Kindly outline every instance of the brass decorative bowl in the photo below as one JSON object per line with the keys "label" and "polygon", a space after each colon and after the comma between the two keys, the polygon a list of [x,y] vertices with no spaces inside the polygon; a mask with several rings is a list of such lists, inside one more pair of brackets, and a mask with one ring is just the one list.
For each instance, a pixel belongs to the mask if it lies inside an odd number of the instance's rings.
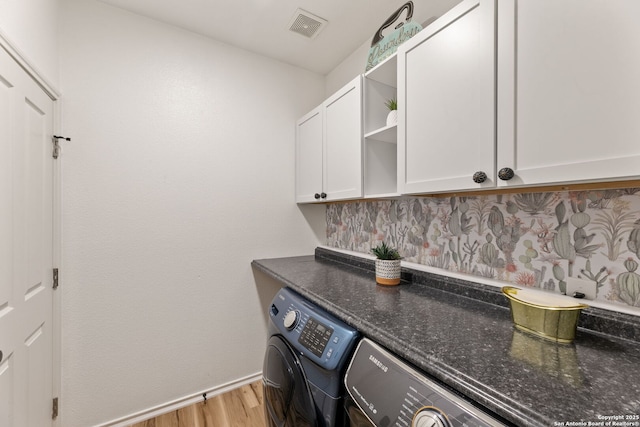
{"label": "brass decorative bowl", "polygon": [[570,343],[574,340],[578,320],[581,310],[589,306],[575,303],[569,299],[557,295],[547,294],[537,291],[506,286],[502,288],[502,292],[510,301],[512,319],[516,327],[521,330],[551,340],[563,343]]}

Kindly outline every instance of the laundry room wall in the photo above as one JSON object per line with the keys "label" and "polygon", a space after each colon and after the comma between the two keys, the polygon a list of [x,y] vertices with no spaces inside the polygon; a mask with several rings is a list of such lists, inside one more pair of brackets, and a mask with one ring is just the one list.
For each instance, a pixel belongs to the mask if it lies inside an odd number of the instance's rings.
{"label": "laundry room wall", "polygon": [[61,89],[63,93],[63,132],[73,140],[63,146],[63,326],[63,396],[61,412],[64,427],[100,425],[261,372],[266,338],[266,307],[277,288],[276,282],[260,283],[266,279],[251,272],[251,259],[314,253],[314,249],[325,237],[325,206],[296,206],[294,198],[294,121],[323,100],[324,77],[124,11],[94,0],[61,0]]}
{"label": "laundry room wall", "polygon": [[58,44],[58,18],[59,0],[0,0],[0,35],[11,43],[13,48],[17,49],[37,72],[51,84],[57,88],[59,79],[58,60],[59,55]]}

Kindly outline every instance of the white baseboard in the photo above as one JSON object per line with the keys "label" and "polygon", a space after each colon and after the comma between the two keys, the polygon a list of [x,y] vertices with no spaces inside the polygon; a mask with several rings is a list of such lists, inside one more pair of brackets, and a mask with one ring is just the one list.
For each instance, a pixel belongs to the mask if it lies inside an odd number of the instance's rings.
{"label": "white baseboard", "polygon": [[262,371],[254,374],[196,393],[138,412],[112,421],[97,425],[94,427],[126,427],[132,424],[144,421],[175,410],[194,404],[203,400],[203,394],[206,394],[208,399],[259,380],[262,378]]}

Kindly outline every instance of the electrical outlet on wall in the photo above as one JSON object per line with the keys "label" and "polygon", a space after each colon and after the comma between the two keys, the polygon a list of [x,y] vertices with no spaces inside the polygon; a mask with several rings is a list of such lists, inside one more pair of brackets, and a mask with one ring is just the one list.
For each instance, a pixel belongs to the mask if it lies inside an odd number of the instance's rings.
{"label": "electrical outlet on wall", "polygon": [[587,280],[579,278],[569,277],[566,280],[566,296],[573,296],[576,292],[584,294],[584,299],[595,300],[596,298],[597,284],[593,281]]}

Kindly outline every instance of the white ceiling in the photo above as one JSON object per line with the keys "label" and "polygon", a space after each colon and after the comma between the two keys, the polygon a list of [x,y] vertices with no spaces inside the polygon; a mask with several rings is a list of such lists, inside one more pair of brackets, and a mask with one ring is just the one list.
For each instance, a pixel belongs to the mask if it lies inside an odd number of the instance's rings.
{"label": "white ceiling", "polygon": [[[223,42],[325,75],[329,72],[365,42],[370,41],[376,30],[407,0],[189,0],[101,0],[102,2],[200,34]],[[306,38],[289,30],[289,25],[298,7],[329,21],[315,39]],[[420,24],[444,13],[461,0],[415,0],[413,21]]]}

